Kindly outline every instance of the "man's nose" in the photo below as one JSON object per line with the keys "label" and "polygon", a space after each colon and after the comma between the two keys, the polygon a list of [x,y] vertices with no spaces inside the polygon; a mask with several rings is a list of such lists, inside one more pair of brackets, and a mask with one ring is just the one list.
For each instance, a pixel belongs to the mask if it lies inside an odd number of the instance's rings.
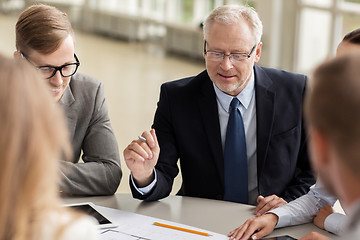
{"label": "man's nose", "polygon": [[224,55],[224,57],[222,61],[221,60],[221,64],[220,66],[225,70],[227,70],[233,67],[233,65],[230,59],[230,55]]}
{"label": "man's nose", "polygon": [[56,71],[55,75],[49,79],[49,81],[52,85],[57,86],[61,86],[63,83],[63,79],[61,75],[60,71]]}

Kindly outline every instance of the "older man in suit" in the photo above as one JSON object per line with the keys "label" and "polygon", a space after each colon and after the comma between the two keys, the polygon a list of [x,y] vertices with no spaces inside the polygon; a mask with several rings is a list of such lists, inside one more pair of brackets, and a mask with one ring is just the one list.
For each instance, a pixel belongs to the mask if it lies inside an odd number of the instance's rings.
{"label": "older man in suit", "polygon": [[[120,182],[122,174],[117,142],[111,127],[104,95],[104,87],[102,83],[90,77],[76,72],[80,64],[74,49],[74,34],[70,22],[65,14],[53,7],[45,5],[34,5],[22,12],[16,25],[16,46],[17,50],[14,54],[17,59],[22,58],[37,68],[48,82],[55,101],[62,106],[67,117],[70,135],[74,154],[72,162],[63,161],[61,165],[61,176],[60,189],[64,195],[107,195],[115,193]],[[83,163],[78,162],[82,152]],[[46,171],[46,165],[43,170]]]}
{"label": "older man in suit", "polygon": [[262,24],[256,12],[248,7],[230,5],[219,7],[212,12],[204,23],[204,56],[206,63],[206,70],[196,76],[163,84],[152,130],[144,132],[140,138],[133,141],[124,151],[124,156],[131,173],[130,185],[134,197],[146,200],[155,200],[168,196],[172,188],[173,180],[178,173],[177,162],[179,158],[183,182],[179,194],[189,196],[223,200],[258,205],[255,214],[261,214],[268,210],[286,203],[306,193],[314,182],[308,158],[306,139],[302,116],[302,104],[306,89],[306,76],[257,66],[261,53]]}

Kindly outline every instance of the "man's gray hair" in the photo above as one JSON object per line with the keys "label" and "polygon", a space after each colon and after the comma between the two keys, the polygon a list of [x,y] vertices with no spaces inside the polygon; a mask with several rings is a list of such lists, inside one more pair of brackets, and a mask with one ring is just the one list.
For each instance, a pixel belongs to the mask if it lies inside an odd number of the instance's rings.
{"label": "man's gray hair", "polygon": [[240,22],[246,20],[252,30],[256,43],[260,42],[263,30],[263,26],[261,21],[256,11],[252,7],[248,7],[239,5],[223,5],[225,6],[220,6],[213,10],[207,18],[204,23],[203,30],[204,40],[207,40],[210,27],[212,23],[216,22],[220,24],[230,25],[231,24],[235,24]]}

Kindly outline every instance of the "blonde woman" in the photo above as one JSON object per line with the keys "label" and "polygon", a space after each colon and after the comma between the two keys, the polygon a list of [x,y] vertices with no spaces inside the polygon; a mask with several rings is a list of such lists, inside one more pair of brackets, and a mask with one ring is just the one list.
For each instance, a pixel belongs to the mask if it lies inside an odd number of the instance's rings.
{"label": "blonde woman", "polygon": [[58,182],[59,182],[59,157],[64,155],[68,157],[70,149],[66,127],[61,113],[56,105],[52,100],[45,82],[29,64],[24,61],[16,61],[0,55],[0,186],[0,240],[29,240],[56,239],[60,240],[73,239],[96,239],[95,219],[71,211],[60,206]]}

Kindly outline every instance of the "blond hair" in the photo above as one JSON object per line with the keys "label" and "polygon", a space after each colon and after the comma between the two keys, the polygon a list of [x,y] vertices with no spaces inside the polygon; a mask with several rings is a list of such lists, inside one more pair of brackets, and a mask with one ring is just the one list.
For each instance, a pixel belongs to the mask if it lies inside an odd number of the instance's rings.
{"label": "blond hair", "polygon": [[73,32],[71,24],[66,14],[54,7],[42,4],[34,5],[29,7],[21,13],[16,24],[16,49],[28,55],[30,50],[35,50],[42,54],[49,54],[55,52],[61,44],[68,36],[69,34],[73,36]]}
{"label": "blond hair", "polygon": [[342,157],[341,162],[345,166],[356,176],[360,179],[360,148],[360,74],[360,53],[358,53],[344,55],[327,61],[316,68],[311,78],[311,91],[306,99],[305,106],[305,115],[309,125],[321,131],[331,142],[338,155]]}
{"label": "blond hair", "polygon": [[68,156],[70,149],[67,130],[63,116],[50,95],[46,83],[30,65],[23,60],[17,61],[0,56],[0,166],[0,240],[8,240],[41,239],[41,230],[46,224],[46,219],[50,211],[62,211],[59,207],[59,191],[58,187],[59,177],[59,156]]}
{"label": "blond hair", "polygon": [[261,42],[262,30],[263,32],[263,26],[261,21],[256,11],[252,7],[248,7],[239,5],[223,5],[225,6],[220,6],[213,10],[207,18],[204,23],[203,30],[204,40],[207,40],[211,25],[215,22],[226,25],[236,24],[240,22],[246,20],[252,30],[255,43]]}

